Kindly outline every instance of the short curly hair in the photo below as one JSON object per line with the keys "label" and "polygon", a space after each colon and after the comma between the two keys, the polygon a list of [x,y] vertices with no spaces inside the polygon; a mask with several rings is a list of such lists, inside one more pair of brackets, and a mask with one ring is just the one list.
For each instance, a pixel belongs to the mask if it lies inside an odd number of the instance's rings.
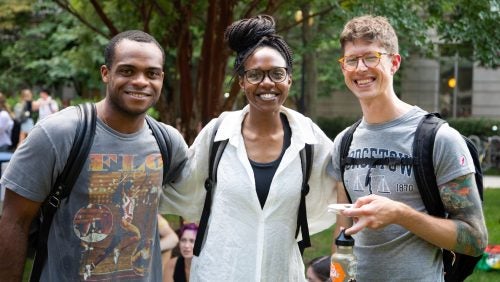
{"label": "short curly hair", "polygon": [[349,42],[353,42],[358,39],[373,43],[378,42],[390,53],[395,54],[399,53],[398,39],[394,29],[386,18],[381,16],[363,15],[365,16],[356,17],[347,22],[340,36],[340,41],[342,53],[345,51],[345,45]]}
{"label": "short curly hair", "polygon": [[154,37],[147,33],[139,30],[127,30],[116,35],[112,38],[106,46],[104,50],[104,55],[105,63],[106,67],[110,69],[113,63],[115,52],[116,47],[121,40],[126,39],[137,42],[152,43],[156,45],[160,50],[162,54],[163,60],[163,64],[165,60],[165,53],[162,47]]}

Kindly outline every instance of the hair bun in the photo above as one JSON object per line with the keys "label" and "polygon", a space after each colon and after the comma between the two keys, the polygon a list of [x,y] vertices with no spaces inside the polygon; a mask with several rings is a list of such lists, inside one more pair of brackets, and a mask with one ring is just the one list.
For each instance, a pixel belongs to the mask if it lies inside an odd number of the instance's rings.
{"label": "hair bun", "polygon": [[275,35],[276,32],[274,19],[268,15],[259,15],[252,18],[239,20],[230,25],[226,30],[224,36],[230,48],[238,53],[243,52],[258,43],[263,37]]}

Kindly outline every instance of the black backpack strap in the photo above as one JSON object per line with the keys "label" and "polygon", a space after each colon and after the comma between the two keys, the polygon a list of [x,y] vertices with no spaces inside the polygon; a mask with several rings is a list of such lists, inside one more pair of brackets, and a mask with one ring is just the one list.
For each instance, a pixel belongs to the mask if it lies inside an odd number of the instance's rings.
{"label": "black backpack strap", "polygon": [[341,176],[344,188],[349,201],[349,202],[353,202],[352,201],[348,192],[344,181],[344,177],[345,167],[347,164],[347,160],[350,146],[352,142],[354,132],[359,125],[363,119],[359,119],[359,120],[349,127],[350,128],[346,131],[341,140],[340,151],[340,164]]}
{"label": "black backpack strap", "polygon": [[163,172],[162,185],[166,185],[170,181],[173,176],[177,175],[177,171],[171,171],[172,161],[171,159],[172,147],[170,135],[167,129],[156,120],[150,116],[146,114],[146,121],[152,132],[152,133],[156,140],[160,151],[162,156],[163,164]]}
{"label": "black backpack strap", "polygon": [[436,180],[436,176],[434,171],[433,158],[433,153],[435,137],[436,134],[441,125],[446,122],[434,114],[430,113],[424,116],[420,122],[415,133],[413,145],[413,156],[415,163],[414,169],[417,186],[424,204],[429,214],[441,217],[445,217],[445,211],[440,196]]}
{"label": "black backpack strap", "polygon": [[481,201],[483,201],[484,200],[483,195],[483,172],[481,167],[479,155],[480,155],[478,150],[475,144],[467,137],[462,135],[462,136],[465,141],[469,151],[472,157],[476,171],[475,176],[476,183],[480,197]]}
{"label": "black backpack strap", "polygon": [[52,189],[50,194],[42,204],[41,211],[43,219],[39,229],[36,253],[30,277],[30,281],[39,281],[41,273],[47,257],[47,244],[48,236],[52,220],[61,202],[64,198],[68,197],[86,161],[94,139],[97,115],[95,105],[90,103],[85,103],[77,106],[80,121],[77,127],[73,144],[71,149],[65,166],[63,170],[56,180],[55,184]]}
{"label": "black backpack strap", "polygon": [[[413,154],[416,161],[415,170],[415,177],[420,194],[428,213],[432,215],[444,218],[446,215],[437,184],[433,161],[433,152],[435,136],[441,125],[447,122],[440,118],[439,114],[433,113],[429,113],[422,118],[416,132],[413,147]],[[457,253],[449,250],[443,249],[443,262],[446,282],[462,281],[473,272],[474,267],[481,258],[481,256],[475,257]],[[482,172],[478,157],[472,157],[476,170],[475,177],[479,193],[482,200]],[[469,151],[473,155],[477,156],[477,149],[471,141],[467,137],[462,136],[466,143]]]}
{"label": "black backpack strap", "polygon": [[214,142],[217,131],[223,118],[219,117],[216,122],[213,129],[210,142],[209,157],[208,176],[206,180],[204,185],[206,190],[206,194],[205,201],[196,237],[193,253],[195,256],[199,256],[205,236],[207,226],[211,210],[213,188],[215,187],[217,180],[217,174],[218,166],[223,152],[228,142],[228,139],[223,140]]}
{"label": "black backpack strap", "polygon": [[300,228],[302,236],[302,240],[298,243],[301,254],[303,254],[305,248],[310,247],[311,245],[308,227],[307,217],[306,204],[305,198],[308,193],[310,188],[308,183],[310,176],[312,168],[313,156],[313,146],[310,144],[305,144],[305,147],[300,151],[300,155],[302,171],[303,179],[301,191],[301,197],[299,206],[297,223],[296,234],[297,238]]}

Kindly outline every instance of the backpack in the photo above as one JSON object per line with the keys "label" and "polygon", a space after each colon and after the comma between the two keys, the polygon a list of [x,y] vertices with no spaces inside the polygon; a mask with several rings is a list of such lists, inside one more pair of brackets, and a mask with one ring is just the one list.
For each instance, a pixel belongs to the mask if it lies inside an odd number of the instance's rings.
{"label": "backpack", "polygon": [[31,101],[26,101],[22,104],[17,104],[16,103],[14,113],[15,111],[15,117],[14,119],[18,121],[20,124],[24,123],[27,119],[31,117],[32,106]]}
{"label": "backpack", "polygon": [[[207,224],[211,209],[212,199],[212,193],[217,181],[217,171],[220,160],[224,150],[228,142],[228,139],[215,142],[214,140],[218,129],[223,119],[219,117],[216,122],[211,137],[211,141],[209,151],[209,155],[208,176],[204,184],[206,191],[206,195],[198,230],[195,241],[193,252],[194,256],[199,256],[204,242]],[[307,220],[305,198],[309,191],[309,186],[308,182],[311,172],[313,156],[313,148],[311,144],[305,144],[305,146],[300,152],[301,164],[302,168],[303,178],[301,193],[301,198],[299,206],[296,233],[295,237],[297,238],[300,229],[301,230],[302,236],[302,240],[298,243],[301,254],[303,254],[304,249],[311,246]]]}
{"label": "backpack", "polygon": [[[433,152],[435,136],[440,126],[446,122],[436,113],[428,113],[422,119],[419,124],[415,133],[412,152],[413,157],[396,158],[392,157],[382,158],[354,158],[348,157],[349,150],[352,140],[354,132],[361,121],[360,119],[348,129],[341,140],[340,155],[340,163],[342,180],[344,183],[344,173],[346,165],[360,164],[368,164],[371,168],[377,165],[414,165],[415,178],[424,204],[429,214],[440,217],[445,218],[446,214],[443,204],[440,197],[433,165]],[[457,253],[443,249],[443,260],[445,276],[445,281],[462,281],[473,272],[475,266],[482,256],[475,257]],[[478,151],[473,142],[463,135],[462,136],[466,143],[473,160],[475,168],[475,178],[478,191],[482,202],[483,198],[483,180]],[[350,202],[352,202],[350,197],[346,188],[346,193]],[[424,189],[424,187],[429,187],[429,189]]]}
{"label": "backpack", "polygon": [[[68,196],[80,173],[91,149],[95,133],[97,116],[95,105],[90,103],[85,103],[77,106],[80,121],[77,127],[73,144],[65,166],[61,173],[57,178],[55,183],[50,193],[42,204],[39,212],[39,216],[35,218],[31,226],[28,243],[28,254],[35,254],[33,266],[30,277],[30,281],[39,281],[41,273],[47,257],[47,240],[52,220],[62,200]],[[158,144],[163,160],[163,186],[178,172],[171,169],[171,163],[170,158],[172,150],[169,133],[161,124],[150,116],[146,115],[146,120]]]}
{"label": "backpack", "polygon": [[13,119],[13,125],[11,129],[10,134],[11,145],[9,146],[9,150],[12,151],[13,151],[16,149],[19,142],[21,127],[21,123],[19,122],[15,119]]}

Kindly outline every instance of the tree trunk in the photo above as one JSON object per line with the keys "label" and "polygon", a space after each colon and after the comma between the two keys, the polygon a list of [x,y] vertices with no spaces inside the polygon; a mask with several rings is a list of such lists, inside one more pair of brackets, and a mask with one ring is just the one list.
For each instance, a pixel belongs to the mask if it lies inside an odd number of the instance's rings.
{"label": "tree trunk", "polygon": [[314,49],[310,46],[313,36],[313,18],[309,18],[310,12],[310,4],[308,3],[302,6],[303,23],[302,24],[302,39],[305,52],[302,56],[302,85],[301,106],[304,114],[311,118],[312,120],[316,120],[316,106],[317,88],[316,57]]}

